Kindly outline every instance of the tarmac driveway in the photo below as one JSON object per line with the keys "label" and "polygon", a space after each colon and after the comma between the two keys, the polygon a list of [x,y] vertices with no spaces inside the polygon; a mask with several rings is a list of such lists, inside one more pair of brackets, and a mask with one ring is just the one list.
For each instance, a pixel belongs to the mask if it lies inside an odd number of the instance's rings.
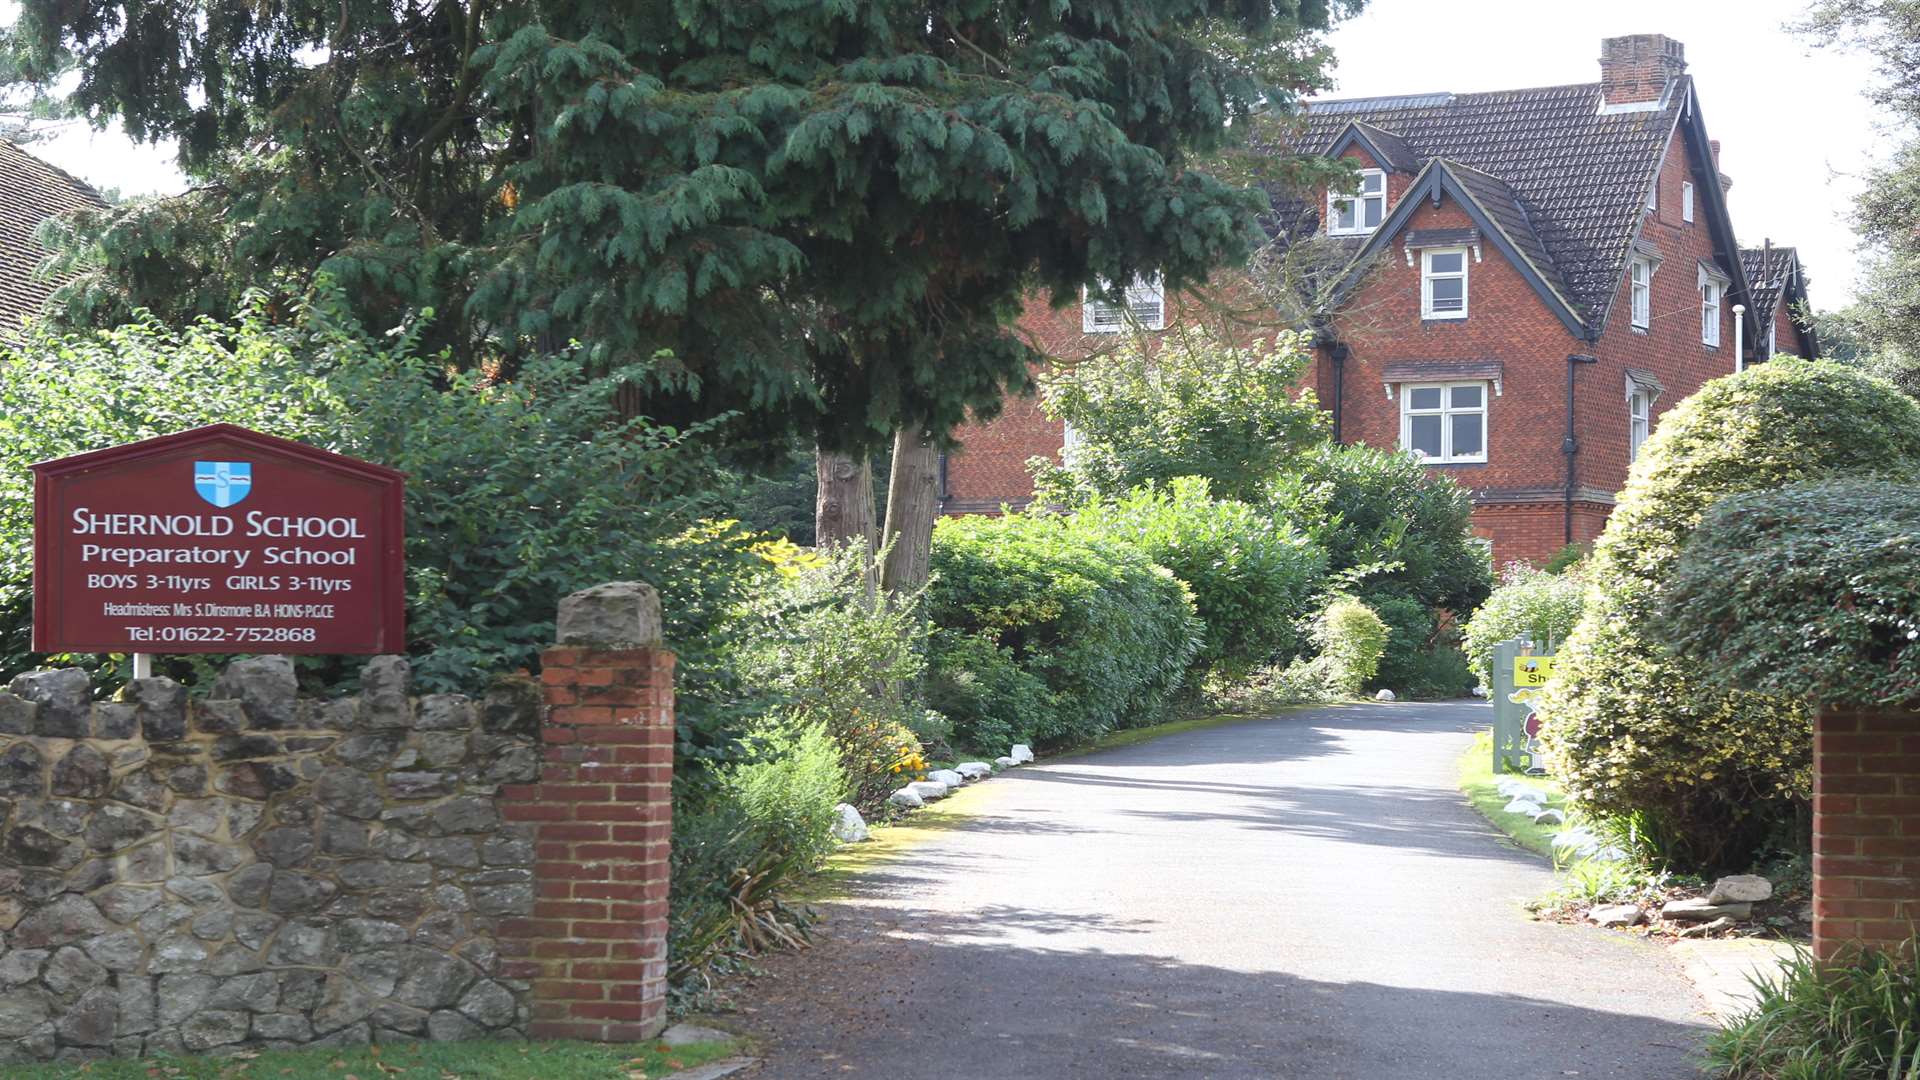
{"label": "tarmac driveway", "polygon": [[1406,703],[1320,709],[1179,734],[1127,748],[1018,769],[956,797],[973,802],[970,816],[905,857],[857,877],[846,901],[828,905],[815,950],[776,958],[743,997],[740,1021],[765,1037],[767,1077],[965,1077],[969,1078],[1166,1077],[1470,1080],[1664,1080],[1697,1076],[1688,1062],[1705,1023],[1693,988],[1660,947],[1606,931],[1532,922],[1520,905],[1550,885],[1547,864],[1510,846],[1466,804],[1455,786],[1455,761],[1475,727],[1491,722],[1487,705]]}

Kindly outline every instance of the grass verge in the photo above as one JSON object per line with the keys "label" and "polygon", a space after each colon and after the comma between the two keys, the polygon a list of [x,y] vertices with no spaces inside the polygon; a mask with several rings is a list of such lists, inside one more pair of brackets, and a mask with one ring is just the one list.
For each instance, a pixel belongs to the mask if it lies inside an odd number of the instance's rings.
{"label": "grass verge", "polygon": [[[1524,849],[1552,858],[1551,836],[1559,826],[1537,825],[1527,815],[1506,812],[1504,808],[1511,800],[1496,789],[1500,777],[1492,772],[1492,736],[1490,731],[1481,731],[1458,760],[1460,788],[1477,811]],[[1524,776],[1520,779],[1548,794],[1547,807],[1566,811],[1566,798],[1560,783],[1545,777]]]}
{"label": "grass verge", "polygon": [[696,1043],[669,1048],[662,1043],[617,1045],[478,1041],[250,1053],[227,1057],[123,1059],[58,1065],[10,1066],[3,1071],[7,1080],[450,1080],[650,1080],[730,1056],[742,1049],[737,1042]]}

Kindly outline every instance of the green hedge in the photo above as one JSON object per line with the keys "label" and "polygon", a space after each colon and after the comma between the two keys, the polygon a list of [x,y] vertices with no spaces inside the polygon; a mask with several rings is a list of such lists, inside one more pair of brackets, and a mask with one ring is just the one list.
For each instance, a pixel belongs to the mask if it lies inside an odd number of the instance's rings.
{"label": "green hedge", "polygon": [[1183,476],[1158,489],[1143,487],[1114,500],[1092,500],[1063,519],[1068,534],[1129,545],[1188,585],[1204,628],[1204,640],[1189,665],[1190,681],[1211,675],[1235,679],[1268,662],[1289,660],[1299,651],[1297,624],[1310,614],[1326,581],[1326,554],[1300,531],[1240,501],[1212,499],[1208,480]]}
{"label": "green hedge", "polygon": [[1723,497],[1837,473],[1904,467],[1920,455],[1920,406],[1883,383],[1832,363],[1779,361],[1715,380],[1666,415],[1639,459],[1589,563],[1592,586],[1581,621],[1557,656],[1556,676],[1543,694],[1544,737],[1556,770],[1575,797],[1602,813],[1647,813],[1675,843],[1674,860],[1709,868],[1744,864],[1766,839],[1797,812],[1809,789],[1810,725],[1806,707],[1792,699],[1720,690],[1663,646],[1654,623],[1661,591],[1688,537],[1710,505]]}
{"label": "green hedge", "polygon": [[1907,706],[1920,702],[1920,489],[1909,483],[1862,480],[1838,480],[1790,486],[1776,491],[1737,496],[1714,505],[1688,541],[1663,593],[1664,610],[1656,625],[1676,652],[1697,662],[1717,683],[1807,699],[1815,704],[1862,707]]}
{"label": "green hedge", "polygon": [[[926,594],[926,609],[934,627],[931,705],[953,720],[955,742],[983,751],[1004,751],[1005,740],[1056,746],[1092,738],[1114,728],[1152,723],[1177,689],[1205,634],[1186,586],[1131,545],[1074,533],[1057,515],[1017,514],[945,519],[935,527],[932,557],[933,581]],[[941,691],[970,682],[974,687],[995,686],[1001,691],[960,694]],[[988,706],[1019,711],[1011,715],[984,712]],[[974,669],[988,656],[992,670]]]}

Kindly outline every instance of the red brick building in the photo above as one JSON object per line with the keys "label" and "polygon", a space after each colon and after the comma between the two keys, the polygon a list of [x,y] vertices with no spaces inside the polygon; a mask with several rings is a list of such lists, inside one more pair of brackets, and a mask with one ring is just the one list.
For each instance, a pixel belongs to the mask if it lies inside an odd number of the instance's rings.
{"label": "red brick building", "polygon": [[[1495,561],[1545,560],[1567,544],[1597,537],[1641,443],[1667,409],[1709,380],[1778,352],[1814,356],[1815,339],[1804,321],[1806,279],[1792,248],[1740,249],[1726,205],[1727,189],[1680,44],[1657,34],[1604,40],[1598,83],[1486,93],[1322,101],[1308,105],[1302,149],[1354,161],[1362,178],[1358,193],[1277,194],[1267,227],[1279,246],[1312,241],[1340,248],[1331,302],[1311,328],[1317,357],[1310,379],[1340,441],[1408,450],[1473,491],[1476,529],[1493,541]],[[1065,433],[1030,401],[1013,401],[1000,418],[959,432],[963,446],[946,460],[943,493],[947,513],[986,512],[1026,502],[1031,490],[1025,460],[1059,453]],[[1180,301],[1143,284],[1129,294],[1126,313],[1100,303],[1028,310],[1021,324],[1052,356],[1080,358],[1113,343],[1113,333],[1154,333],[1182,317]]]}

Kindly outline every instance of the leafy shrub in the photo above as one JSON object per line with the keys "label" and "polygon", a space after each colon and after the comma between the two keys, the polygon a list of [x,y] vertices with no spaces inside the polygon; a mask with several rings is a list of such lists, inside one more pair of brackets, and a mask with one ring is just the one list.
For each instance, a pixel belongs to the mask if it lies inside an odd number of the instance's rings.
{"label": "leafy shrub", "polygon": [[[821,725],[839,747],[849,788],[868,809],[882,800],[900,754],[886,749],[899,742],[898,732],[922,720],[923,708],[911,695],[923,677],[925,626],[919,614],[919,596],[894,596],[879,604],[868,600],[863,569],[865,552],[852,544],[820,554],[782,542],[759,549],[776,565],[776,574],[747,607],[742,620],[744,637],[732,661],[741,680],[780,701],[779,713],[802,725]],[[917,755],[921,748],[916,737],[911,750]]]}
{"label": "leafy shrub", "polygon": [[1076,509],[1063,520],[1069,533],[1128,544],[1187,584],[1205,630],[1203,643],[1190,662],[1189,678],[1196,681],[1210,674],[1237,679],[1259,665],[1297,653],[1296,624],[1309,613],[1325,579],[1325,555],[1300,532],[1242,502],[1212,499],[1207,479],[1182,476],[1159,488],[1143,487],[1111,500],[1094,499]]}
{"label": "leafy shrub", "polygon": [[1709,506],[1722,497],[1834,473],[1899,467],[1920,455],[1920,406],[1883,383],[1834,364],[1780,360],[1712,381],[1666,415],[1638,462],[1587,567],[1591,583],[1581,620],[1558,655],[1555,676],[1543,693],[1544,737],[1557,773],[1577,799],[1603,813],[1647,812],[1674,839],[1677,859],[1709,868],[1743,864],[1769,832],[1795,813],[1808,793],[1811,740],[1807,709],[1795,700],[1717,689],[1664,647],[1653,624],[1663,586],[1687,538]]}
{"label": "leafy shrub", "polygon": [[1466,656],[1452,639],[1405,657],[1396,657],[1397,681],[1389,683],[1384,675],[1386,658],[1383,657],[1382,673],[1377,674],[1372,684],[1390,686],[1401,696],[1411,699],[1449,699],[1464,696],[1475,684],[1475,674]]}
{"label": "leafy shrub", "polygon": [[1296,468],[1275,480],[1267,497],[1273,513],[1292,524],[1327,552],[1329,573],[1371,592],[1388,592],[1413,599],[1430,610],[1470,611],[1488,596],[1493,582],[1489,544],[1472,533],[1470,494],[1450,478],[1425,467],[1409,454],[1356,446],[1323,446],[1299,458]]}
{"label": "leafy shrub", "polygon": [[1491,665],[1495,646],[1508,639],[1525,638],[1547,651],[1566,639],[1580,619],[1587,585],[1585,575],[1577,569],[1560,574],[1515,567],[1469,619],[1464,628],[1465,652],[1481,686],[1491,686]]}
{"label": "leafy shrub", "polygon": [[1842,962],[1816,963],[1804,948],[1796,949],[1775,978],[1756,981],[1753,1005],[1708,1039],[1704,1056],[1709,1067],[1730,1080],[1769,1080],[1778,1076],[1805,1080],[1911,1080],[1920,1075],[1920,1032],[1914,1020],[1920,1009],[1920,937],[1893,951],[1869,951]]}
{"label": "leafy shrub", "polygon": [[764,849],[798,856],[804,867],[813,868],[832,850],[834,811],[847,786],[841,749],[822,723],[783,718],[773,720],[748,736],[749,756],[726,766],[721,772],[721,797],[736,806]]}
{"label": "leafy shrub", "polygon": [[948,716],[958,718],[952,738],[966,747],[1002,754],[1026,734],[1033,723],[1055,711],[1055,696],[1044,679],[1020,665],[1012,649],[1001,645],[989,634],[940,629],[934,632],[931,645],[927,698],[929,705]]}
{"label": "leafy shrub", "polygon": [[1895,346],[1861,358],[1855,364],[1865,374],[1888,381],[1903,393],[1910,397],[1920,398],[1920,360],[1916,360],[1903,350]]}
{"label": "leafy shrub", "polygon": [[[936,629],[934,667],[949,684],[967,670],[962,659],[1004,656],[1047,689],[1043,700],[1028,682],[1011,680],[995,658],[975,683],[1012,691],[999,699],[1022,712],[991,716],[970,710],[967,695],[935,695],[934,705],[954,720],[956,742],[986,751],[1001,746],[1009,733],[1017,741],[1057,745],[1095,737],[1113,728],[1151,723],[1181,682],[1204,633],[1186,586],[1131,546],[1074,533],[1055,515],[1018,514],[1001,517],[946,518],[936,525],[932,554],[933,582],[927,591],[927,613]],[[997,651],[986,653],[968,639],[990,642]]]}
{"label": "leafy shrub", "polygon": [[1920,699],[1920,490],[1910,483],[1836,479],[1732,497],[1713,506],[1689,538],[1666,583],[1655,628],[1677,654],[1693,660],[1719,684],[1810,700],[1813,704],[1864,707],[1910,704]]}
{"label": "leafy shrub", "polygon": [[1592,551],[1593,543],[1586,541],[1580,541],[1566,544],[1550,558],[1540,569],[1549,574],[1560,574],[1579,568]]}
{"label": "leafy shrub", "polygon": [[1311,635],[1319,651],[1317,660],[1328,690],[1338,696],[1354,696],[1375,675],[1390,634],[1387,624],[1367,605],[1352,597],[1340,597],[1331,602],[1315,619]]}
{"label": "leafy shrub", "polygon": [[1040,379],[1046,414],[1070,424],[1080,439],[1060,467],[1039,458],[1032,464],[1041,501],[1072,502],[1084,494],[1117,497],[1139,486],[1185,476],[1205,477],[1217,497],[1255,502],[1267,481],[1300,453],[1325,440],[1328,420],[1310,392],[1300,393],[1300,377],[1312,359],[1303,338],[1283,333],[1272,343],[1243,348],[1196,327],[1160,335],[1129,335],[1113,352],[1046,374]]}

